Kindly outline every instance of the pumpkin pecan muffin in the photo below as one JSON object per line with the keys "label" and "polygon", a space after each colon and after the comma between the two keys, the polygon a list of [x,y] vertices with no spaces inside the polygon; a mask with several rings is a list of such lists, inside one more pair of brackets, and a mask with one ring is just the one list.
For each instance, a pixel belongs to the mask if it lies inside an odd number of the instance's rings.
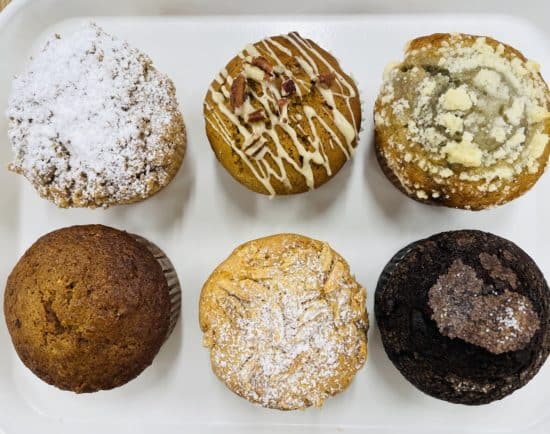
{"label": "pumpkin pecan muffin", "polygon": [[22,362],[42,380],[61,389],[80,393],[111,389],[122,385],[133,379],[149,366],[174,327],[180,312],[180,287],[177,276],[170,261],[158,247],[141,237],[100,225],[69,227],[52,232],[42,237],[31,246],[19,261],[9,276],[4,296],[4,314],[14,346]]}
{"label": "pumpkin pecan muffin", "polygon": [[274,36],[247,46],[219,73],[208,90],[204,104],[207,137],[218,160],[235,179],[255,192],[272,195],[295,194],[316,188],[332,178],[354,153],[361,121],[361,109],[358,89],[354,82],[341,68],[337,60],[311,40],[302,38],[297,32],[286,35]]}
{"label": "pumpkin pecan muffin", "polygon": [[412,198],[427,203],[476,210],[503,204],[523,194],[535,184],[545,169],[550,151],[550,93],[536,63],[527,59],[517,50],[492,38],[462,34],[434,34],[414,39],[406,46],[404,61],[389,65],[385,72],[383,85],[375,106],[376,148],[378,159],[387,177],[403,192]]}
{"label": "pumpkin pecan muffin", "polygon": [[321,406],[327,398],[345,390],[366,360],[368,319],[365,305],[366,291],[354,279],[345,260],[327,244],[300,235],[280,234],[245,243],[236,249],[211,275],[203,287],[200,298],[200,325],[204,335],[204,345],[209,348],[213,371],[232,391],[252,402],[270,408],[285,410],[302,409],[311,406]]}
{"label": "pumpkin pecan muffin", "polygon": [[9,169],[25,176],[41,196],[50,200],[60,207],[107,207],[111,205],[138,202],[150,196],[168,184],[176,174],[182,162],[186,146],[185,129],[182,116],[178,109],[174,85],[170,79],[155,68],[150,58],[138,50],[106,33],[95,24],[87,24],[78,31],[67,36],[53,35],[23,73],[14,80],[7,113],[9,118],[8,132],[15,158]]}
{"label": "pumpkin pecan muffin", "polygon": [[543,275],[533,260],[514,243],[489,233],[470,230],[462,230],[437,234],[409,245],[396,254],[384,269],[377,286],[375,298],[375,312],[385,350],[397,369],[415,386],[431,396],[451,402],[470,405],[486,404],[503,398],[525,385],[535,376],[550,354],[550,291]]}

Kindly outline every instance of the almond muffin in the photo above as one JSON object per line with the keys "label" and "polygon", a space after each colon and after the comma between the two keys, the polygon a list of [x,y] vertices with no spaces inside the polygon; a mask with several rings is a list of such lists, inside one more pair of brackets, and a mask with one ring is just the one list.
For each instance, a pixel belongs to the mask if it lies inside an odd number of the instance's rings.
{"label": "almond muffin", "polygon": [[66,227],[45,235],[32,245],[19,261],[9,276],[4,295],[4,314],[15,349],[23,363],[42,380],[61,389],[80,393],[111,389],[122,385],[133,379],[149,366],[174,327],[180,312],[180,286],[172,264],[158,247],[138,236],[100,225]]}
{"label": "almond muffin", "polygon": [[527,59],[517,50],[492,38],[462,34],[435,34],[414,39],[406,46],[404,61],[389,65],[385,72],[383,85],[375,106],[376,151],[381,167],[391,182],[411,198],[427,203],[459,208],[477,210],[503,204],[523,194],[535,184],[545,169],[550,151],[550,93],[536,63]]}
{"label": "almond muffin", "polygon": [[302,38],[297,32],[286,35],[274,36],[249,45],[227,64],[214,80],[205,97],[204,108],[207,135],[217,159],[236,180],[255,192],[272,195],[296,194],[314,189],[331,179],[354,153],[361,121],[361,109],[358,89],[354,82],[341,68],[337,60],[311,40]]}
{"label": "almond muffin", "polygon": [[546,360],[550,352],[550,291],[543,275],[533,260],[514,243],[489,233],[469,229],[438,234],[411,244],[396,254],[382,272],[375,294],[375,312],[385,350],[396,367],[414,386],[433,397],[456,403],[471,405],[486,404],[503,398],[525,385],[535,376]]}
{"label": "almond muffin", "polygon": [[345,260],[325,243],[299,235],[280,234],[245,243],[236,249],[211,275],[203,287],[200,298],[200,325],[204,335],[204,344],[210,351],[212,369],[230,390],[252,402],[270,408],[282,410],[303,409],[312,405],[320,407],[327,398],[345,390],[366,360],[368,319],[365,305],[367,292],[354,279]]}
{"label": "almond muffin", "polygon": [[106,33],[95,24],[87,24],[75,33],[63,37],[57,34],[51,37],[23,73],[14,80],[7,113],[9,118],[8,133],[15,156],[14,162],[9,166],[10,170],[25,176],[41,196],[50,200],[60,207],[100,207],[137,202],[149,197],[168,184],[176,174],[182,162],[186,146],[185,129],[182,116],[178,109],[174,85],[170,79],[155,68],[150,58],[138,50]]}

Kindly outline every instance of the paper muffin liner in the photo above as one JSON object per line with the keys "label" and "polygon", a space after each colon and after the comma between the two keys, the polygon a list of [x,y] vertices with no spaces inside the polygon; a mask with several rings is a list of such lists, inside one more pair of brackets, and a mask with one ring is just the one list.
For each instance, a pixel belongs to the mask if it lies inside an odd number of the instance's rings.
{"label": "paper muffin liner", "polygon": [[181,287],[175,268],[170,260],[167,256],[158,246],[146,239],[138,235],[130,234],[136,241],[145,246],[154,257],[159,264],[166,279],[168,287],[170,302],[170,316],[168,332],[167,332],[165,340],[167,340],[173,331],[180,315],[181,309]]}

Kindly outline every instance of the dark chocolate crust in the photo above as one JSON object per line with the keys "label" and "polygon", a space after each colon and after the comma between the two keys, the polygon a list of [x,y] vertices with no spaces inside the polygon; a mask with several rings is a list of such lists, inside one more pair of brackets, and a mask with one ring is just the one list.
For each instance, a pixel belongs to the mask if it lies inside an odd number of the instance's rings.
{"label": "dark chocolate crust", "polygon": [[5,318],[15,349],[25,365],[44,381],[61,389],[80,393],[109,389],[122,385],[139,375],[153,360],[167,336],[170,319],[170,303],[168,286],[160,265],[149,250],[128,233],[99,225],[65,227],[42,237],[31,246],[19,261],[8,278],[4,299]]}
{"label": "dark chocolate crust", "polygon": [[[386,266],[378,282],[375,297],[375,313],[386,352],[395,366],[414,386],[431,396],[451,402],[472,405],[484,404],[503,398],[524,385],[533,378],[548,357],[550,350],[550,291],[542,273],[532,259],[522,250],[512,242],[491,234],[479,231],[465,230],[443,233],[412,243],[397,253]],[[513,291],[528,298],[540,322],[539,327],[526,346],[518,350],[495,354],[486,349],[458,338],[452,339],[441,333],[436,322],[432,319],[434,313],[429,303],[429,291],[457,259],[475,270],[476,275],[493,294],[501,294],[507,291]],[[500,276],[484,268],[479,258],[482,253],[496,256],[504,267],[513,271],[517,278],[512,279],[506,273]]]}

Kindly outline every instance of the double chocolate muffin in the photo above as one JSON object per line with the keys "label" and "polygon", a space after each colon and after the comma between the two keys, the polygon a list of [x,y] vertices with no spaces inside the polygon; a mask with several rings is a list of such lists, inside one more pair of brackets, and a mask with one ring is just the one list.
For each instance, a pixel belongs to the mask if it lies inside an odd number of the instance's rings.
{"label": "double chocolate muffin", "polygon": [[503,398],[532,380],[550,353],[550,292],[543,275],[531,258],[515,244],[497,236],[479,231],[465,230],[438,234],[411,244],[396,254],[383,271],[378,284],[375,297],[375,312],[385,350],[396,367],[413,385],[431,396],[451,402],[472,405],[484,404]]}
{"label": "double chocolate muffin", "polygon": [[149,366],[174,327],[180,311],[180,286],[172,264],[160,249],[141,237],[100,225],[67,227],[47,234],[34,243],[18,262],[8,279],[4,297],[4,310],[6,322],[15,348],[23,363],[44,381],[61,389],[79,393],[110,389],[124,384],[134,378]]}

